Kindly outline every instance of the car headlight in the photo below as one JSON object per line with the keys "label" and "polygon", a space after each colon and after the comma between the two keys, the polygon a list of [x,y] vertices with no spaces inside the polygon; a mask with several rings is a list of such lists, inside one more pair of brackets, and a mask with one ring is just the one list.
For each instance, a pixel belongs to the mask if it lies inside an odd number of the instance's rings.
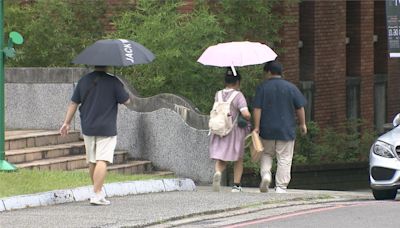
{"label": "car headlight", "polygon": [[373,149],[374,154],[384,157],[389,158],[394,158],[393,150],[393,146],[392,146],[389,144],[379,141],[378,141],[374,144]]}

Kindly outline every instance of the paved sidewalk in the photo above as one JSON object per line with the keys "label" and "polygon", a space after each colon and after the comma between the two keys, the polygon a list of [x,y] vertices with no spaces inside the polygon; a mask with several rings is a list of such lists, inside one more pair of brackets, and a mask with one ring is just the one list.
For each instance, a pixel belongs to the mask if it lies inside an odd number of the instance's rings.
{"label": "paved sidewalk", "polygon": [[372,200],[372,194],[368,192],[343,192],[329,191],[295,190],[289,189],[289,194],[263,193],[259,193],[258,189],[250,188],[245,188],[243,193],[231,193],[229,188],[223,188],[223,191],[218,193],[211,191],[211,187],[197,187],[196,191],[167,192],[138,195],[133,195],[111,198],[112,205],[108,206],[91,206],[87,201],[70,203],[57,205],[4,212],[0,213],[0,227],[113,227],[136,227],[146,225],[154,225],[162,222],[167,224],[172,221],[185,218],[193,219],[204,214],[218,216],[218,213],[228,212],[226,211],[255,210],[261,206],[279,207],[283,205],[287,206],[299,204],[349,200]]}

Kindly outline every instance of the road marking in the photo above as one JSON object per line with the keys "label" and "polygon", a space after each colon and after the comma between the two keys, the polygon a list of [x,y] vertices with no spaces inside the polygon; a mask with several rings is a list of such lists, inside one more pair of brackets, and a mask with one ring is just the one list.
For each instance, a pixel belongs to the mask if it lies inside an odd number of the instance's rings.
{"label": "road marking", "polygon": [[[347,204],[343,203],[325,206],[326,207],[321,207],[294,212],[287,213],[279,215],[266,217],[258,219],[248,221],[235,224],[226,226],[223,228],[238,228],[261,223],[267,222],[284,219],[293,217],[298,216],[327,211],[332,210],[341,209],[339,208],[349,207],[360,206],[368,204],[372,204],[385,203],[382,201],[371,201],[373,202],[366,201],[368,202],[363,202],[351,203]],[[386,203],[388,202],[387,200]]]}

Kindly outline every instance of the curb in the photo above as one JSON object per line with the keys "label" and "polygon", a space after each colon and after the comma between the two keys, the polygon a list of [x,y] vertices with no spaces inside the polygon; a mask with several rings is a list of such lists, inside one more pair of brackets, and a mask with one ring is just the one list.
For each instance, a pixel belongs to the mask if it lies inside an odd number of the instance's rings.
{"label": "curb", "polygon": [[[48,192],[33,194],[16,196],[0,199],[0,212],[32,207],[45,206],[72,202],[85,201],[91,197],[92,193],[92,186],[85,186],[72,189],[50,191]],[[185,179],[176,178],[174,179],[164,179],[156,180],[138,181],[120,182],[105,184],[103,190],[107,197],[131,195],[162,192],[181,191],[195,191],[196,187],[193,180],[185,178]]]}

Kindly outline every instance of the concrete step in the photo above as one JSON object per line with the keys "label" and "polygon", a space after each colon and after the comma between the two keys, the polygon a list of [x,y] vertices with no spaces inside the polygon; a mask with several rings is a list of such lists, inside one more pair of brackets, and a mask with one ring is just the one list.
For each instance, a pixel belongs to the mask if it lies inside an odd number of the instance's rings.
{"label": "concrete step", "polygon": [[62,137],[57,130],[7,130],[5,133],[5,150],[13,150],[26,148],[31,147],[38,147],[52,145],[62,144],[79,141],[80,133],[77,131],[71,131],[66,137]]}
{"label": "concrete step", "polygon": [[[61,157],[44,159],[20,164],[16,164],[17,168],[33,169],[36,168],[40,170],[73,170],[87,168],[88,166],[86,162],[86,155],[74,155],[72,156],[65,156]],[[120,163],[125,161],[128,159],[128,155],[126,151],[116,151],[114,155],[114,163]]]}
{"label": "concrete step", "polygon": [[79,142],[65,143],[67,144],[52,145],[40,147],[34,147],[5,151],[6,160],[14,164],[29,162],[42,159],[61,157],[69,155],[74,155],[85,154],[85,149],[84,142],[78,141]]}
{"label": "concrete step", "polygon": [[139,161],[137,160],[133,161],[131,160],[124,164],[114,164],[108,167],[108,171],[111,172],[116,172],[126,174],[137,174],[148,173],[152,172],[153,169],[152,164],[150,161]]}
{"label": "concrete step", "polygon": [[164,177],[169,176],[175,176],[174,172],[170,171],[153,171],[150,173],[149,174],[156,176]]}

